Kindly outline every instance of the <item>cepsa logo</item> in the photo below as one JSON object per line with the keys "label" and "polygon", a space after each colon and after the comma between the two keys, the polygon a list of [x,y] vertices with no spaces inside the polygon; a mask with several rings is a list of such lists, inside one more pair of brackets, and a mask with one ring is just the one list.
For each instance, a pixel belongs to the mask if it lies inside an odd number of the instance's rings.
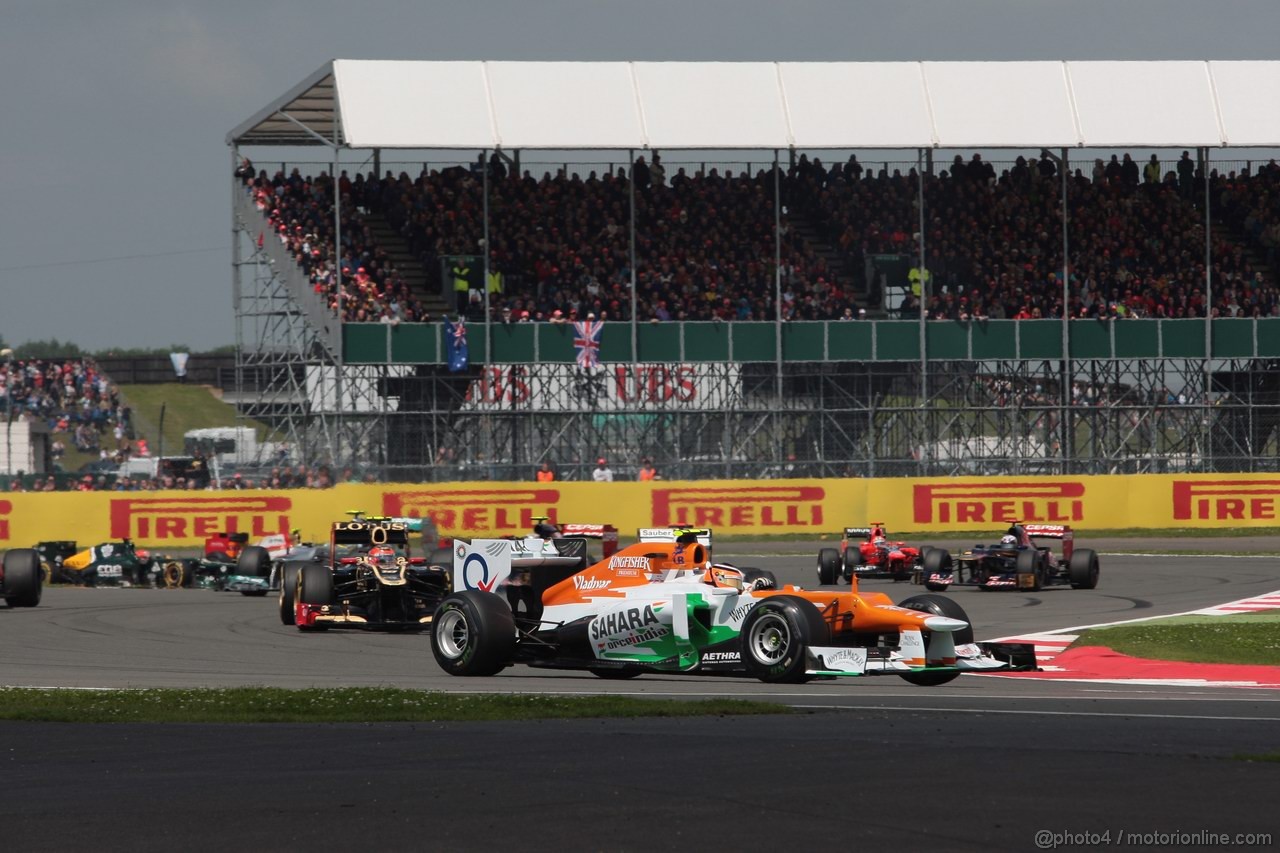
{"label": "cepsa logo", "polygon": [[535,518],[546,517],[552,524],[556,524],[556,511],[560,496],[559,490],[531,488],[491,489],[447,489],[427,491],[386,492],[383,496],[383,515],[395,517],[430,517],[442,532],[479,531],[500,534],[524,533],[531,529]]}
{"label": "cepsa logo", "polygon": [[652,494],[652,525],[656,527],[686,526],[703,527],[815,527],[823,525],[823,505],[825,490],[821,487],[793,487],[691,488],[655,489]]}
{"label": "cepsa logo", "polygon": [[112,539],[130,538],[153,540],[204,538],[220,532],[244,532],[256,537],[278,534],[288,535],[290,528],[289,513],[292,508],[292,499],[284,497],[248,497],[232,496],[207,498],[150,498],[112,499],[110,510]]}
{"label": "cepsa logo", "polygon": [[916,524],[1042,522],[1078,522],[1084,520],[1084,483],[1051,481],[993,484],[989,482],[953,482],[913,486],[913,516]]}
{"label": "cepsa logo", "polygon": [[12,511],[12,502],[5,500],[0,500],[0,541],[5,541],[9,540],[10,536],[9,520],[6,516]]}
{"label": "cepsa logo", "polygon": [[1172,487],[1173,515],[1174,520],[1271,520],[1276,518],[1276,501],[1280,493],[1280,480],[1199,480],[1193,481],[1175,480]]}

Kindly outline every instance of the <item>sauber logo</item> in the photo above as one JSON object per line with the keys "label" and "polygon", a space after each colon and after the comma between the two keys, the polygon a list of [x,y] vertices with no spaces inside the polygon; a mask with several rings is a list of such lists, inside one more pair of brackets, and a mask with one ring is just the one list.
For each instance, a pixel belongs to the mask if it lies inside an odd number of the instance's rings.
{"label": "sauber logo", "polygon": [[12,502],[5,500],[0,500],[0,541],[5,541],[9,540],[10,536],[9,520],[5,518],[12,510]]}
{"label": "sauber logo", "polygon": [[1276,518],[1276,502],[1280,495],[1280,479],[1262,480],[1201,480],[1191,481],[1175,480],[1172,487],[1173,515],[1174,520],[1268,520]]}
{"label": "sauber logo", "polygon": [[1081,483],[1051,481],[1042,483],[1031,482],[994,484],[990,482],[919,484],[913,487],[914,523],[952,523],[1062,522],[1083,520],[1085,486]]}
{"label": "sauber logo", "polygon": [[443,532],[480,531],[499,533],[527,532],[538,517],[546,517],[552,524],[556,524],[556,506],[561,496],[558,489],[518,488],[514,489],[454,489],[390,492],[383,493],[383,515],[395,517],[430,517]]}
{"label": "sauber logo", "polygon": [[739,488],[687,488],[655,489],[652,494],[652,524],[656,527],[686,526],[703,527],[819,527],[823,525],[823,501],[826,491],[821,487],[743,487]]}
{"label": "sauber logo", "polygon": [[289,533],[289,513],[292,508],[292,499],[284,497],[243,497],[209,498],[150,498],[112,499],[110,511],[112,538],[163,539],[205,538],[219,532],[245,532],[254,537]]}

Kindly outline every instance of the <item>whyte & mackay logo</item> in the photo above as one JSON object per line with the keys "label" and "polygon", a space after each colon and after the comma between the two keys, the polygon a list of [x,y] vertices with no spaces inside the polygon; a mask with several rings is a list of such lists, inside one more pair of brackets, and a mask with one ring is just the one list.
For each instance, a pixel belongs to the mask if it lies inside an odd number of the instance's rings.
{"label": "whyte & mackay logo", "polygon": [[652,493],[652,527],[686,526],[703,527],[819,527],[823,525],[824,488],[812,486],[794,487],[747,487],[737,488],[683,488],[655,489]]}
{"label": "whyte & mackay logo", "polygon": [[258,538],[274,534],[289,534],[289,513],[292,508],[292,499],[285,497],[250,497],[231,496],[203,498],[135,498],[110,500],[111,537],[153,540],[205,538],[219,532],[242,532]]}
{"label": "whyte & mackay logo", "polygon": [[1280,480],[1274,479],[1228,480],[1175,480],[1172,487],[1173,520],[1271,520],[1276,518],[1276,503],[1280,496]]}
{"label": "whyte & mackay logo", "polygon": [[384,492],[382,514],[393,517],[430,517],[443,533],[456,533],[464,531],[481,531],[502,534],[526,533],[533,525],[536,518],[545,517],[554,525],[561,492],[557,489],[533,488],[487,489],[451,489]]}
{"label": "whyte & mackay logo", "polygon": [[1008,523],[1016,521],[1050,523],[1083,521],[1085,487],[1082,482],[1046,482],[996,483],[986,482],[952,482],[913,486],[913,521],[918,524],[939,523]]}

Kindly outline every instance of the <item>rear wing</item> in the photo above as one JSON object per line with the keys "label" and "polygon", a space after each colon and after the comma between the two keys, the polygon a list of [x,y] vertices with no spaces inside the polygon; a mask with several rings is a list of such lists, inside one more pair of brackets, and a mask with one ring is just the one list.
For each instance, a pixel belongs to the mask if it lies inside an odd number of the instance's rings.
{"label": "rear wing", "polygon": [[871,535],[872,529],[868,527],[846,527],[844,530],[844,538],[861,538],[865,539]]}
{"label": "rear wing", "polygon": [[1069,560],[1073,550],[1074,533],[1071,527],[1067,525],[1026,524],[1022,525],[1030,539],[1055,539],[1063,541],[1063,558]]}
{"label": "rear wing", "polygon": [[565,524],[558,527],[565,538],[572,537],[598,539],[602,540],[602,551],[603,557],[610,557],[617,551],[619,539],[618,530],[615,526],[608,524]]}
{"label": "rear wing", "polygon": [[405,547],[409,542],[409,526],[400,520],[384,519],[379,518],[345,522],[337,522],[332,525],[331,538],[334,545],[345,544],[359,544],[400,546]]}

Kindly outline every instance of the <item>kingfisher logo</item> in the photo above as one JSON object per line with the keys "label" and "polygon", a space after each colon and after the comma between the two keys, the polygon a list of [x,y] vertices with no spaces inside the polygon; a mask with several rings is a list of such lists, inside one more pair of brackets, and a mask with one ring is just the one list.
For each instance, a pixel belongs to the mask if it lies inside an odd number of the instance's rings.
{"label": "kingfisher logo", "polygon": [[12,510],[12,502],[5,500],[0,500],[0,541],[6,541],[10,539],[10,532],[9,521],[7,517]]}
{"label": "kingfisher logo", "polygon": [[1174,520],[1235,520],[1244,521],[1276,519],[1276,502],[1280,494],[1280,479],[1251,479],[1247,480],[1175,480],[1172,487],[1173,516]]}
{"label": "kingfisher logo", "polygon": [[823,504],[825,490],[821,487],[747,487],[737,488],[687,488],[655,489],[652,494],[652,525],[656,527],[788,527],[817,528],[823,525]]}
{"label": "kingfisher logo", "polygon": [[442,532],[457,533],[465,531],[476,531],[505,535],[527,532],[538,518],[544,517],[556,525],[556,511],[560,496],[559,489],[522,488],[508,489],[453,489],[389,492],[383,494],[382,515],[394,517],[430,517]]}
{"label": "kingfisher logo", "polygon": [[988,481],[966,483],[952,482],[913,486],[913,521],[918,524],[1007,523],[1016,522],[1081,522],[1084,518],[1085,484],[1076,482],[1030,482],[994,484]]}
{"label": "kingfisher logo", "polygon": [[249,497],[231,496],[203,498],[143,498],[113,499],[110,503],[111,537],[147,540],[172,540],[205,538],[220,532],[244,532],[255,538],[276,534],[288,535],[290,528],[289,514],[292,508],[292,499],[284,497]]}

